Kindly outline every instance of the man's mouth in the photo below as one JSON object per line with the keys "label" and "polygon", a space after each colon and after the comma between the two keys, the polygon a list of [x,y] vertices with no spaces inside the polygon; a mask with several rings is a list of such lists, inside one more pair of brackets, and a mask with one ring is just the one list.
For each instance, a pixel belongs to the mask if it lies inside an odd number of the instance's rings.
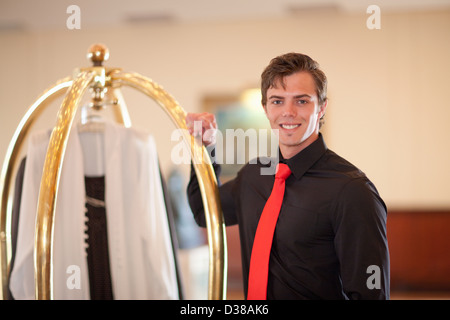
{"label": "man's mouth", "polygon": [[300,124],[280,124],[281,128],[286,129],[294,129],[300,126]]}

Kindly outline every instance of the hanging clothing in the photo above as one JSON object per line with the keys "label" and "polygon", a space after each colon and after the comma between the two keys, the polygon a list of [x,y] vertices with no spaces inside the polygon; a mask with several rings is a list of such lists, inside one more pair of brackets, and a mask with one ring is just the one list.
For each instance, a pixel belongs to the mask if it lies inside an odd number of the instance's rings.
{"label": "hanging clothing", "polygon": [[110,263],[108,246],[107,221],[106,209],[104,196],[105,192],[105,179],[103,175],[102,177],[85,177],[86,195],[86,219],[85,223],[86,227],[86,237],[85,241],[89,275],[90,295],[91,300],[113,300],[113,296],[110,267]]}
{"label": "hanging clothing", "polygon": [[[180,298],[175,261],[175,253],[172,242],[160,174],[155,142],[151,136],[134,128],[127,128],[105,121],[103,133],[103,144],[105,187],[105,203],[112,290],[116,299],[176,299]],[[85,205],[86,201],[85,174],[89,170],[83,158],[83,149],[77,127],[73,126],[69,137],[62,170],[56,204],[54,227],[53,252],[53,287],[54,299],[90,299],[88,264],[86,259],[85,232]],[[10,278],[10,289],[15,299],[35,299],[33,255],[36,212],[41,179],[49,138],[49,133],[34,134],[30,139],[25,170],[20,211],[18,237],[14,265]]]}

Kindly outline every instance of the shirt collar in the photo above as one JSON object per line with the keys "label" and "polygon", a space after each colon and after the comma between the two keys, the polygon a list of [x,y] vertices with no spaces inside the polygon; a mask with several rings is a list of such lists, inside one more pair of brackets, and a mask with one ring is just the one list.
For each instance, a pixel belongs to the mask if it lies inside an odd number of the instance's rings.
{"label": "shirt collar", "polygon": [[279,150],[279,158],[281,163],[285,163],[288,165],[296,179],[300,179],[326,151],[327,147],[321,133],[319,133],[319,137],[311,144],[296,155],[289,159],[284,159]]}

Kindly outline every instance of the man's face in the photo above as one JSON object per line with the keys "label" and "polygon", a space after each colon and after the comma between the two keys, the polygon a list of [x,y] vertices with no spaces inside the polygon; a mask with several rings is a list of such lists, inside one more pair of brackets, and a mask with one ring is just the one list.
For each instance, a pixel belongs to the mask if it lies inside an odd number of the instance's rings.
{"label": "man's face", "polygon": [[[272,129],[278,129],[280,150],[285,158],[290,158],[305,148],[315,140],[317,139],[319,131],[319,121],[325,112],[326,104],[319,106],[314,80],[310,73],[301,71],[293,74],[281,79],[272,87],[267,90],[267,102],[264,108]],[[284,82],[284,89],[280,81]]]}

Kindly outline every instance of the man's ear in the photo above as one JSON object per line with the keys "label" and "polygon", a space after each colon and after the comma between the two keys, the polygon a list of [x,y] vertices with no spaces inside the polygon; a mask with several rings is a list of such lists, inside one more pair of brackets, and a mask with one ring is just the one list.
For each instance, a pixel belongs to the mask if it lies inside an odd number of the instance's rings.
{"label": "man's ear", "polygon": [[328,100],[324,100],[326,101],[319,107],[319,119],[322,119],[324,116],[326,112]]}

